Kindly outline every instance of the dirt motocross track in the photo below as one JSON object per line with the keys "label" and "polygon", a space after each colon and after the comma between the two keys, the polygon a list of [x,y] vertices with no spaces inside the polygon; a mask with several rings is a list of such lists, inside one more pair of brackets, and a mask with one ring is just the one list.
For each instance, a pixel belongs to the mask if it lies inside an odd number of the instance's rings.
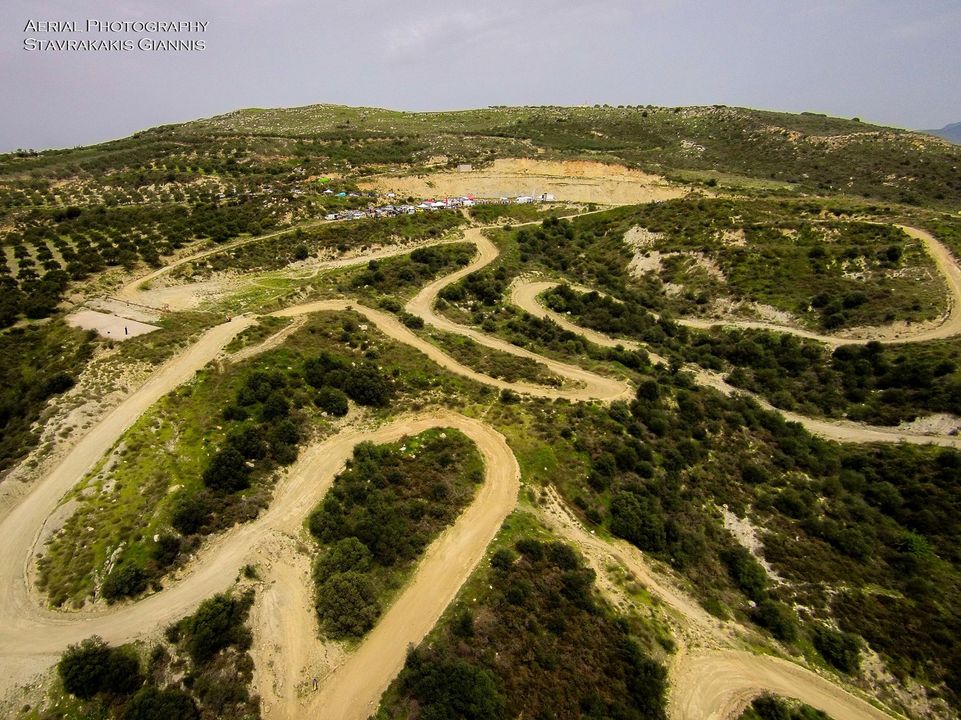
{"label": "dirt motocross track", "polygon": [[[7,692],[52,664],[65,646],[96,633],[115,643],[141,637],[192,611],[202,600],[231,586],[240,568],[271,538],[298,536],[307,513],[319,501],[358,441],[385,442],[432,427],[456,427],[473,439],[485,460],[485,482],[469,509],[429,547],[412,580],[368,637],[324,680],[318,693],[303,700],[295,689],[312,648],[318,644],[313,614],[296,609],[283,619],[285,636],[298,638],[287,657],[276,658],[272,670],[284,676],[273,694],[259,688],[270,702],[268,717],[299,718],[320,713],[329,718],[365,718],[375,707],[383,691],[402,666],[408,645],[422,639],[483,557],[486,547],[515,503],[519,478],[517,461],[501,434],[484,423],[443,410],[401,418],[376,428],[350,427],[327,441],[308,447],[277,487],[271,507],[254,522],[233,528],[201,551],[196,561],[163,590],[134,603],[102,610],[70,613],[45,610],[29,585],[30,568],[44,524],[67,491],[120,439],[124,431],[153,403],[219,354],[235,335],[254,321],[244,316],[211,329],[187,351],[174,358],[100,423],[0,521],[0,542],[6,550],[0,557],[0,690]],[[888,717],[844,689],[800,666],[733,648],[697,603],[662,582],[636,549],[591,537],[572,519],[553,522],[561,534],[576,542],[593,562],[612,554],[636,573],[677,615],[684,626],[701,628],[712,639],[707,648],[687,647],[673,663],[670,714],[674,718],[730,717],[764,689],[799,698],[840,718]],[[632,390],[626,383],[537,355],[437,315],[433,307],[438,293],[447,285],[495,260],[498,249],[476,228],[464,237],[478,245],[478,255],[470,265],[427,286],[406,307],[437,329],[465,335],[486,346],[536,360],[579,386],[569,390],[500,382],[469,369],[405,327],[396,317],[356,304],[352,306],[392,339],[412,346],[448,370],[495,387],[507,387],[528,395],[583,401],[626,399]],[[833,438],[841,441],[930,442],[933,438],[894,430],[878,437],[845,429]],[[945,249],[940,267],[952,293],[951,317],[956,319],[961,293],[961,273]],[[314,312],[347,309],[348,301],[323,301],[280,310],[277,315],[295,317]],[[537,292],[512,295],[521,307],[537,314],[549,313],[536,303]],[[566,324],[602,344],[626,343]],[[275,626],[281,594],[274,596],[274,625],[254,626],[255,637]],[[296,583],[302,572],[278,573],[279,582]],[[815,431],[823,421],[799,419]],[[567,512],[555,497],[555,515]],[[945,322],[952,334],[958,332],[956,321]],[[938,244],[928,246],[936,257]],[[832,437],[831,426],[821,432]]]}

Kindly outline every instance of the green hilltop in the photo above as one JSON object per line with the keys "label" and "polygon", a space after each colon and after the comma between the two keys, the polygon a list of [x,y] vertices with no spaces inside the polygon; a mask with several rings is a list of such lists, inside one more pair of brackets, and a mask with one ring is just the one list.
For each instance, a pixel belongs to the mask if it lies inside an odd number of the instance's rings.
{"label": "green hilltop", "polygon": [[[615,162],[680,179],[707,178],[718,173],[772,182],[807,192],[848,194],[914,205],[930,204],[955,206],[961,198],[961,149],[930,135],[812,113],[793,114],[723,106],[676,107],[628,106],[560,107],[505,107],[445,112],[410,112],[329,105],[315,105],[286,109],[245,109],[203,120],[155,128],[118,141],[87,148],[46,152],[34,157],[3,156],[0,160],[0,176],[61,177],[66,165],[82,172],[117,171],[139,165],[148,168],[165,165],[169,156],[188,149],[198,152],[248,145],[256,148],[262,159],[288,163],[316,159],[346,168],[376,165],[421,165],[442,154],[452,165],[460,162],[481,163],[500,157],[570,158]],[[230,170],[214,165],[212,171]]]}

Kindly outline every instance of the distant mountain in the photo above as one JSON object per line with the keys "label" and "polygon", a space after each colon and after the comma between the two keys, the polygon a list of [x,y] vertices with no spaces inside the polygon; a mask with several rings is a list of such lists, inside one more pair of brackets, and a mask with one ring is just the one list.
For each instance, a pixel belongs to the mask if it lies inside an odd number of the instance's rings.
{"label": "distant mountain", "polygon": [[957,144],[961,144],[961,122],[947,125],[943,128],[938,130],[925,130],[924,132],[941,137],[949,141]]}

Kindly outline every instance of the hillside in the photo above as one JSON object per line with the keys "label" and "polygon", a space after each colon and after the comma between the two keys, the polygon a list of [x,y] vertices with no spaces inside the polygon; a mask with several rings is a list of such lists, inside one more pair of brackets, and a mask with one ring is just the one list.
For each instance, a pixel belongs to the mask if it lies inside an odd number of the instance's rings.
{"label": "hillside", "polygon": [[433,114],[320,105],[289,109],[248,109],[79,149],[0,155],[0,338],[5,357],[0,416],[0,715],[34,720],[151,717],[288,720],[294,718],[580,717],[697,720],[710,716],[955,720],[961,710],[961,316],[961,148],[933,136],[843,119],[725,107],[500,107]]}
{"label": "hillside", "polygon": [[412,113],[366,108],[318,105],[278,110],[249,109],[190,123],[147,130],[127,139],[83,149],[48,152],[33,158],[3,157],[0,161],[0,177],[32,179],[32,190],[43,192],[45,179],[108,171],[125,188],[179,179],[200,168],[213,173],[231,175],[279,171],[320,161],[343,169],[396,165],[423,166],[442,155],[450,166],[463,162],[484,163],[499,157],[550,157],[615,161],[652,172],[683,177],[742,176],[814,192],[840,192],[909,204],[935,203],[951,205],[961,196],[961,181],[957,172],[961,151],[927,135],[809,113],[798,115],[719,106],[674,108],[636,106],[495,108],[439,113]]}
{"label": "hillside", "polygon": [[961,122],[957,123],[949,124],[938,130],[929,130],[923,131],[942,138],[956,144],[961,144]]}

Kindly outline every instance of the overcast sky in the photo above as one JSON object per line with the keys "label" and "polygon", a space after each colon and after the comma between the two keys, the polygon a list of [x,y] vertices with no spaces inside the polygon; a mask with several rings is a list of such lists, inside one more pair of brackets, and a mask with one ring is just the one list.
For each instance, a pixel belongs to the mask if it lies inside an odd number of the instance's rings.
{"label": "overcast sky", "polygon": [[[417,110],[480,107],[495,104],[726,104],[795,111],[811,110],[909,128],[935,128],[961,120],[961,7],[959,0],[464,0],[165,0],[1,0],[0,5],[0,84],[3,118],[0,128],[0,150],[75,146],[120,137],[146,127],[209,116],[244,107],[292,106],[326,102]],[[203,38],[208,49],[202,52],[69,53],[24,51],[24,38],[84,40],[179,36],[145,32],[128,36],[23,32],[27,20],[87,20],[207,20],[208,32],[180,38]]]}

